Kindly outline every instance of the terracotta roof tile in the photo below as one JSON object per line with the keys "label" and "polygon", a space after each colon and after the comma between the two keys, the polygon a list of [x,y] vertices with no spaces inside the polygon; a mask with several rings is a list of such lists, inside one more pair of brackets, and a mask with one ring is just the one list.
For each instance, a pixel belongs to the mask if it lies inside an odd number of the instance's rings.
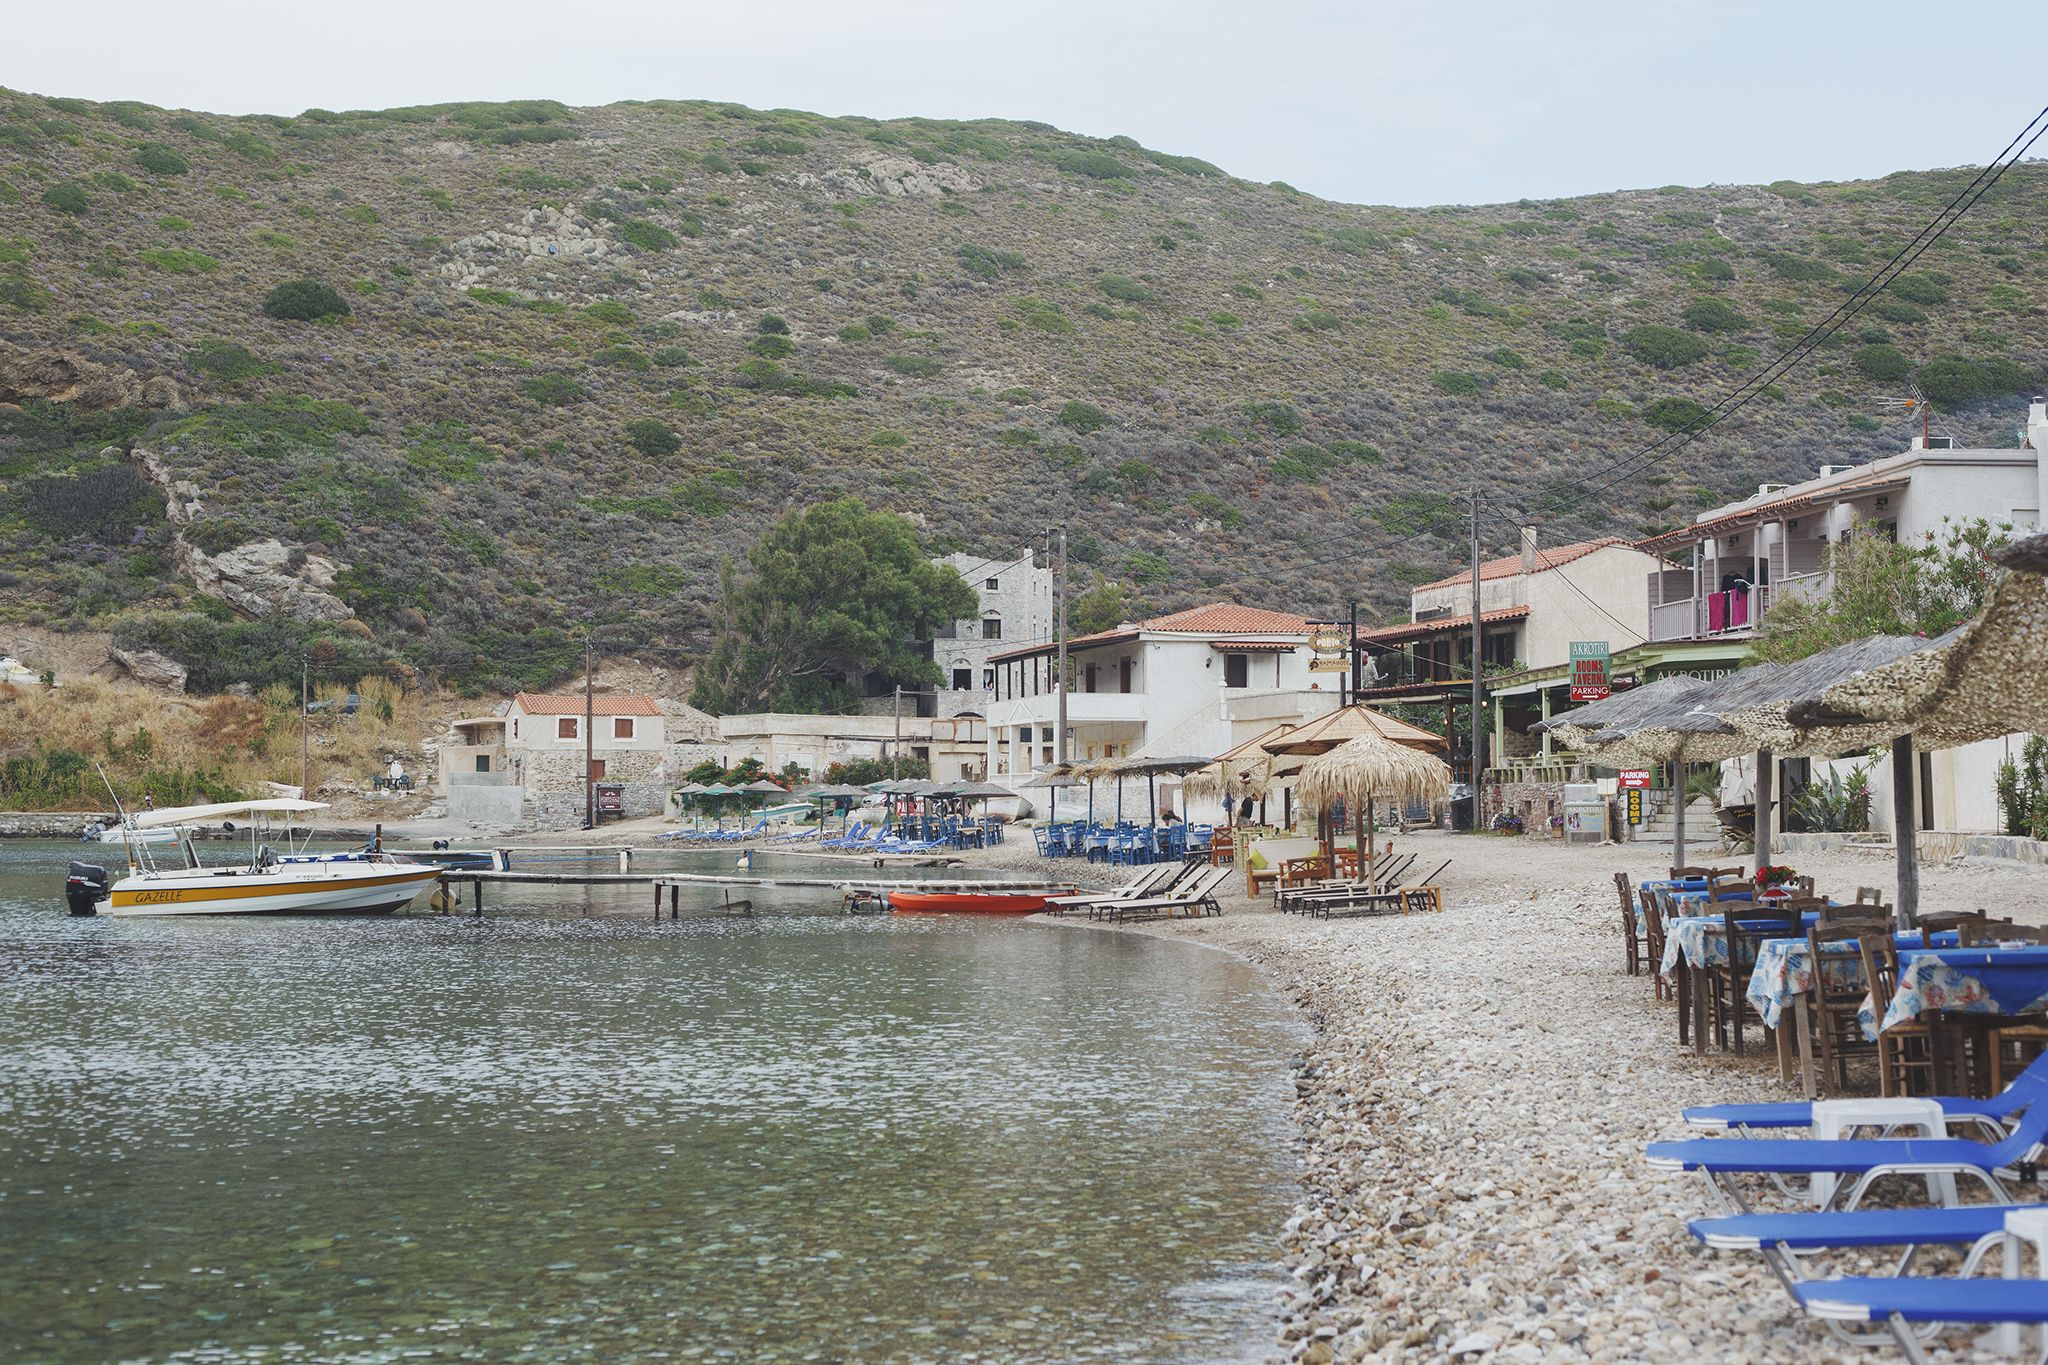
{"label": "terracotta roof tile", "polygon": [[[663,714],[653,697],[637,693],[598,694],[590,700],[591,714],[601,716],[633,716],[658,717]],[[519,692],[513,702],[528,715],[582,715],[585,711],[585,698],[580,694],[570,696]]]}
{"label": "terracotta roof tile", "polygon": [[[1375,642],[1393,642],[1459,628],[1470,630],[1471,614],[1467,612],[1456,616],[1440,617],[1422,622],[1411,622],[1369,629],[1361,628],[1356,636],[1360,641]],[[1482,612],[1482,624],[1527,618],[1531,612],[1528,606],[1516,606]]]}
{"label": "terracotta roof tile", "polygon": [[[1177,633],[1204,636],[1307,634],[1308,618],[1295,614],[1220,602],[1212,603],[1086,635],[1068,638],[1069,648],[1138,638],[1141,632]],[[991,663],[1054,651],[1054,643],[1041,643],[993,653]]]}
{"label": "terracotta roof tile", "polygon": [[[1598,550],[1614,546],[1629,546],[1631,542],[1621,537],[1607,537],[1596,540],[1572,543],[1538,550],[1536,567],[1539,572],[1561,567]],[[1480,577],[1483,581],[1516,576],[1523,572],[1522,557],[1518,554],[1481,562]],[[1472,576],[1469,569],[1456,575],[1420,585],[1410,591],[1417,592],[1469,584]]]}

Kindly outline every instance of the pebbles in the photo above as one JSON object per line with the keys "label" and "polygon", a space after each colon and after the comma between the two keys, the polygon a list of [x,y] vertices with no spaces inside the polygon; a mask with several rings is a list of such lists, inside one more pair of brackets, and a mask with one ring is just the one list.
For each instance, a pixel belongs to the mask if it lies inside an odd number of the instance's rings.
{"label": "pebbles", "polygon": [[[1683,1133],[1677,1115],[1689,1103],[1787,1098],[1770,1057],[1701,1059],[1678,1047],[1671,1006],[1654,1003],[1650,979],[1623,973],[1611,872],[1619,866],[1648,876],[1663,849],[1587,851],[1534,842],[1421,835],[1427,865],[1455,855],[1444,914],[1327,922],[1273,914],[1262,904],[1228,901],[1223,918],[1152,925],[1142,930],[1197,938],[1257,960],[1312,1024],[1315,1042],[1294,1069],[1302,1167],[1302,1203],[1280,1232],[1290,1273],[1282,1293],[1281,1359],[1312,1365],[1341,1362],[1896,1360],[1891,1350],[1847,1350],[1798,1312],[1758,1259],[1700,1252],[1684,1229],[1687,1219],[1715,1212],[1699,1179],[1656,1176],[1642,1162],[1644,1143]],[[2036,920],[2042,879],[1969,870],[1953,888],[1977,899],[1996,888]],[[1848,859],[1824,884],[1872,882],[1882,870]]]}

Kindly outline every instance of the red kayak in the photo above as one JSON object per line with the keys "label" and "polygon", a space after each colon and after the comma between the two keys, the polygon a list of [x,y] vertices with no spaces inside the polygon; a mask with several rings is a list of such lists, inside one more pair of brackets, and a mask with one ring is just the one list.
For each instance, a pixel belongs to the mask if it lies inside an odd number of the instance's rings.
{"label": "red kayak", "polygon": [[924,893],[892,891],[887,896],[892,909],[899,913],[1029,914],[1043,910],[1048,897],[1059,893],[1055,891],[970,893],[962,892]]}

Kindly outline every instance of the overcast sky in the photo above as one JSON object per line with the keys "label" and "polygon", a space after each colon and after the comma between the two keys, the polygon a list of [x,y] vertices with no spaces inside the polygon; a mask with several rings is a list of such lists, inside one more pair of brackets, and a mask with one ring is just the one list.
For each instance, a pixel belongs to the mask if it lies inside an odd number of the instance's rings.
{"label": "overcast sky", "polygon": [[612,0],[606,4],[357,0],[341,5],[283,5],[274,0],[86,0],[68,5],[12,6],[0,62],[0,85],[52,94],[248,114],[535,96],[591,105],[631,98],[703,98],[841,114],[1032,118],[1091,135],[1129,134],[1150,147],[1205,158],[1246,179],[1284,181],[1326,198],[1367,203],[1491,202],[1667,184],[1832,179],[1988,161],[2042,103],[2043,12],[2012,0],[1953,0],[1946,4],[1824,0],[1360,0],[1352,4],[1224,0],[1039,0],[1026,4],[885,0]]}

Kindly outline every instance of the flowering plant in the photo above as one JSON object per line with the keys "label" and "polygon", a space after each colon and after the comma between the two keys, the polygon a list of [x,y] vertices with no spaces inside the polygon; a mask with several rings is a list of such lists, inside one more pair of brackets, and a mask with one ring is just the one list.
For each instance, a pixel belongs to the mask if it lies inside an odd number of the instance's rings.
{"label": "flowering plant", "polygon": [[1793,867],[1782,865],[1766,865],[1758,865],[1754,875],[1754,881],[1758,887],[1782,886],[1794,880],[1798,875]]}

